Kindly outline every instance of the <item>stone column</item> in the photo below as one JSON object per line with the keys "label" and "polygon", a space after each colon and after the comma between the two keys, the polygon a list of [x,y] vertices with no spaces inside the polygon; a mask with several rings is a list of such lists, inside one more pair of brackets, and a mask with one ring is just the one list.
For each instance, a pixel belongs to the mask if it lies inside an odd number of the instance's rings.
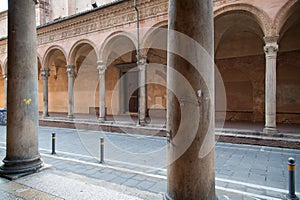
{"label": "stone column", "polygon": [[3,75],[4,83],[4,108],[7,108],[7,74],[5,74]]}
{"label": "stone column", "polygon": [[75,66],[73,65],[67,65],[68,81],[68,118],[74,118],[74,84],[75,70]]}
{"label": "stone column", "polygon": [[146,99],[146,74],[147,60],[146,56],[142,55],[141,54],[138,63],[137,61],[139,72],[139,121],[141,125],[145,124],[146,114]]}
{"label": "stone column", "polygon": [[37,60],[36,37],[36,30],[35,1],[31,0],[24,1],[14,0],[10,0],[8,3],[8,76],[7,111],[7,129],[6,152],[6,156],[3,161],[5,163],[0,168],[0,175],[7,178],[12,179],[38,171],[43,165],[38,149],[38,75]]}
{"label": "stone column", "polygon": [[217,199],[215,193],[214,140],[214,53],[213,24],[213,1],[209,0],[169,0],[168,49],[167,90],[167,129],[169,133],[167,150],[168,154],[167,187],[166,199],[182,200],[184,199],[195,200],[203,199],[212,200]]}
{"label": "stone column", "polygon": [[265,88],[265,125],[264,132],[267,133],[277,133],[278,131],[276,127],[276,62],[278,49],[278,45],[277,43],[278,37],[265,37],[264,39],[266,44],[264,48],[266,59],[266,67]]}
{"label": "stone column", "polygon": [[43,79],[43,113],[42,117],[47,117],[49,116],[48,109],[48,78],[50,75],[49,71],[51,71],[48,68],[46,69],[42,69],[41,75]]}
{"label": "stone column", "polygon": [[102,61],[98,61],[97,63],[98,65],[97,69],[99,70],[99,120],[100,122],[104,122],[106,117],[106,111],[105,113],[106,105],[105,87],[105,78],[106,64]]}

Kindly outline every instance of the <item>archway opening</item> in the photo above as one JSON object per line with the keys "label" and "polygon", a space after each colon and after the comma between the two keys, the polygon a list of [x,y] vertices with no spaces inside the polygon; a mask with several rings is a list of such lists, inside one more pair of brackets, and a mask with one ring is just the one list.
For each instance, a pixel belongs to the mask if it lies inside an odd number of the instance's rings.
{"label": "archway opening", "polygon": [[291,12],[280,32],[279,49],[278,57],[277,76],[277,121],[283,123],[300,123],[300,63],[299,59],[300,53],[300,37],[299,39],[300,31],[300,1],[291,8],[290,12]]}
{"label": "archway opening", "polygon": [[[225,86],[227,105],[225,110],[218,110],[218,101],[216,101],[216,120],[220,116],[226,114],[226,119],[225,126],[233,121],[260,122],[264,122],[264,96],[265,64],[263,48],[264,44],[263,39],[264,34],[259,24],[251,14],[246,14],[246,12],[232,11],[220,15],[215,18],[215,62],[222,77]],[[220,97],[216,92],[216,100]]]}
{"label": "archway opening", "polygon": [[[105,75],[106,95],[106,112],[108,115],[119,116],[130,116],[134,118],[136,117],[138,110],[138,97],[139,95],[138,80],[137,57],[136,59],[137,52],[133,41],[128,37],[124,35],[116,35],[109,39],[104,48],[102,58],[106,62],[107,66]],[[117,119],[114,117],[115,121]]]}
{"label": "archway opening", "polygon": [[147,111],[149,118],[149,123],[166,123],[166,110],[167,96],[166,92],[167,68],[167,29],[168,29],[167,25],[163,25],[158,27],[154,27],[149,30],[150,33],[146,39],[143,47],[143,51],[146,52],[148,63],[147,67],[146,76],[147,106]]}
{"label": "archway opening", "polygon": [[67,63],[66,58],[64,54],[61,50],[57,48],[53,48],[47,53],[46,58],[44,65],[44,68],[49,69],[50,76],[48,78],[48,107],[50,116],[57,115],[67,115],[68,107],[68,79],[66,71],[66,65]]}
{"label": "archway opening", "polygon": [[[75,116],[80,114],[80,118],[91,118],[89,117],[97,118],[97,113],[95,108],[99,107],[99,97],[97,87],[98,87],[99,75],[97,68],[97,55],[95,49],[90,44],[86,43],[81,43],[74,47],[71,55],[71,59],[70,63],[73,63],[75,67],[74,95],[74,110]],[[94,99],[97,98],[97,100]]]}

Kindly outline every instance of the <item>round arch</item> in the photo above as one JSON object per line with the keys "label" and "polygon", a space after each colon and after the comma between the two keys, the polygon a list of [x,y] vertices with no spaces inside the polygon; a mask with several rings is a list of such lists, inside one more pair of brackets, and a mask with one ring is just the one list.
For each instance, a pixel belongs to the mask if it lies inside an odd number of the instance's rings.
{"label": "round arch", "polygon": [[214,19],[216,20],[220,17],[226,14],[231,12],[242,13],[254,19],[260,26],[265,36],[270,35],[271,35],[272,32],[271,19],[264,11],[250,4],[244,3],[239,3],[235,4],[227,5],[218,9],[214,11]]}
{"label": "round arch", "polygon": [[148,29],[141,42],[141,45],[142,47],[145,46],[146,43],[148,39],[153,33],[154,32],[158,29],[156,28],[167,27],[168,25],[168,21],[166,20],[159,22],[155,24],[151,27]]}
{"label": "round arch", "polygon": [[275,17],[272,27],[273,27],[273,35],[278,35],[281,33],[284,26],[289,18],[295,11],[296,10],[300,8],[300,1],[298,0],[289,0],[284,5],[278,12]]}
{"label": "round arch", "polygon": [[118,31],[109,35],[104,41],[100,48],[99,57],[102,61],[107,62],[108,60],[109,53],[112,51],[112,46],[117,42],[119,42],[118,39],[127,39],[133,45],[129,48],[131,49],[119,49],[119,55],[127,53],[130,51],[133,51],[137,49],[137,39],[129,32],[122,31]]}
{"label": "round arch", "polygon": [[89,45],[91,48],[91,49],[95,51],[97,58],[96,58],[98,61],[98,53],[97,53],[98,51],[96,45],[91,41],[87,39],[84,39],[80,40],[73,44],[71,49],[67,58],[68,64],[76,64],[74,63],[76,58],[75,57],[77,52],[79,48],[85,45]]}
{"label": "round arch", "polygon": [[154,43],[153,41],[157,39],[158,40],[159,40],[158,44],[155,44],[154,48],[164,50],[168,50],[166,49],[167,41],[167,34],[168,30],[164,27],[168,27],[168,21],[166,20],[155,24],[155,25],[150,28],[149,28],[143,38],[141,42],[141,48],[144,49],[145,52],[144,52],[146,55]]}
{"label": "round arch", "polygon": [[[271,20],[269,16],[263,11],[252,5],[243,3],[227,5],[218,9],[214,12],[215,18],[214,17],[215,33],[215,53],[217,58],[220,47],[220,43],[226,38],[232,43],[241,37],[243,42],[236,42],[241,45],[236,45],[235,51],[239,52],[239,54],[252,55],[258,53],[263,54],[264,36],[268,35],[270,34]],[[227,49],[223,50],[223,52],[230,52],[234,51],[231,44],[227,44]],[[244,43],[248,40],[248,44]],[[251,48],[248,47],[251,46]]]}
{"label": "round arch", "polygon": [[62,53],[66,61],[67,59],[67,54],[64,49],[60,46],[59,45],[56,45],[49,47],[45,53],[43,57],[42,64],[42,68],[46,68],[44,67],[49,65],[49,62],[51,57],[51,53],[54,51],[58,51]]}

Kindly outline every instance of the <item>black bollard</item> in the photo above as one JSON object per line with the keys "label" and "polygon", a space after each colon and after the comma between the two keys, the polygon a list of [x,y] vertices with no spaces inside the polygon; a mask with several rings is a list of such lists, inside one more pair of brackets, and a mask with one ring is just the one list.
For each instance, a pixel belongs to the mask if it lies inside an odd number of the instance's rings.
{"label": "black bollard", "polygon": [[298,200],[300,199],[296,196],[295,191],[295,162],[294,158],[290,157],[288,160],[288,187],[289,191],[288,191],[289,193],[287,195],[287,199],[290,200]]}
{"label": "black bollard", "polygon": [[102,136],[100,139],[100,163],[104,163],[104,139]]}
{"label": "black bollard", "polygon": [[55,149],[55,143],[56,137],[54,131],[52,134],[52,153],[50,154],[56,154]]}

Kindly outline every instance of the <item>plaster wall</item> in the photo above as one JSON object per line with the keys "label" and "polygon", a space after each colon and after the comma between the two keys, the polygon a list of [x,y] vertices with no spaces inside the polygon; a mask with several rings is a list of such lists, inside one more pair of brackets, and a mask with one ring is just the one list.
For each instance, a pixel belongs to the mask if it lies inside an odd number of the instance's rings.
{"label": "plaster wall", "polygon": [[118,81],[120,78],[121,77],[120,70],[116,67],[112,65],[107,68],[105,77],[106,79],[106,104],[107,114],[112,114],[114,115],[119,114],[120,104],[120,89],[121,85]]}
{"label": "plaster wall", "polygon": [[277,80],[277,121],[284,123],[300,123],[300,75],[299,77],[300,71],[300,59],[299,61],[300,54],[300,50],[297,51],[280,53],[278,57]]}
{"label": "plaster wall", "polygon": [[48,92],[49,98],[48,102],[49,104],[49,112],[54,112],[67,113],[68,105],[68,79],[65,67],[58,68],[57,73],[56,71],[57,77],[58,78],[54,78],[53,74],[55,74],[55,69],[52,65],[50,68],[50,76],[48,80],[49,90],[48,88],[49,94]]}
{"label": "plaster wall", "polygon": [[95,104],[95,94],[97,91],[97,87],[99,79],[99,74],[97,69],[95,65],[88,65],[84,64],[82,65],[81,65],[78,73],[75,79],[74,88],[74,112],[77,113],[89,113],[89,108],[96,107]]}
{"label": "plaster wall", "polygon": [[[220,59],[216,60],[217,66],[220,72],[225,85],[227,106],[226,115],[226,119],[234,121],[236,120],[247,121],[255,121],[255,122],[264,120],[264,91],[265,61],[263,55],[259,55],[255,56],[250,56],[234,58]],[[223,114],[224,110],[220,110],[216,109],[216,113]],[[222,98],[218,96],[216,92],[216,98]]]}

